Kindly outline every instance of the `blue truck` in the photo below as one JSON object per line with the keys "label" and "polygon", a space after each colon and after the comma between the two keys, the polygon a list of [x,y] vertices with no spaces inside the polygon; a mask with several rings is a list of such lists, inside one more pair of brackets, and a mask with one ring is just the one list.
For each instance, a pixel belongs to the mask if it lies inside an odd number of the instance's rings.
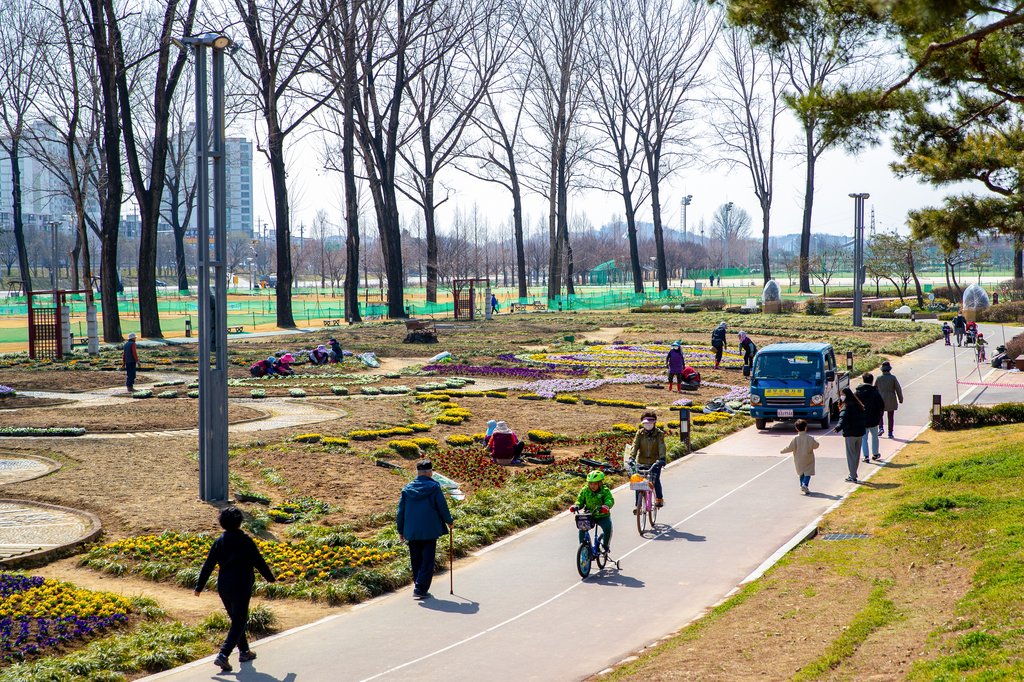
{"label": "blue truck", "polygon": [[838,416],[841,406],[843,389],[849,386],[849,375],[838,370],[833,347],[826,343],[777,343],[762,348],[755,356],[750,374],[750,412],[759,430],[765,429],[770,422],[802,419],[820,424],[826,430]]}

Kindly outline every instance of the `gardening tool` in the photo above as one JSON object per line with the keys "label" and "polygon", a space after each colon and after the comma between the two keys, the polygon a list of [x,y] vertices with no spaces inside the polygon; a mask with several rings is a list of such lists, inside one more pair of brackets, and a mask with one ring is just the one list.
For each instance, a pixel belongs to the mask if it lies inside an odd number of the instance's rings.
{"label": "gardening tool", "polygon": [[454,569],[453,560],[453,526],[450,526],[449,529],[450,536],[449,551],[449,562],[450,584],[450,594],[454,596],[453,579],[453,567]]}

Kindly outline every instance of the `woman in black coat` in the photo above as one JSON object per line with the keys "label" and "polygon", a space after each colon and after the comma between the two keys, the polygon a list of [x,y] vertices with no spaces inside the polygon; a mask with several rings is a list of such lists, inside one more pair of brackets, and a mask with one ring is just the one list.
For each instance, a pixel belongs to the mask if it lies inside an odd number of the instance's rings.
{"label": "woman in black coat", "polygon": [[836,433],[841,431],[845,439],[845,448],[849,474],[845,481],[855,483],[859,482],[857,476],[861,443],[866,431],[866,413],[865,406],[852,390],[848,387],[843,389],[844,406],[840,413],[839,421],[835,429]]}

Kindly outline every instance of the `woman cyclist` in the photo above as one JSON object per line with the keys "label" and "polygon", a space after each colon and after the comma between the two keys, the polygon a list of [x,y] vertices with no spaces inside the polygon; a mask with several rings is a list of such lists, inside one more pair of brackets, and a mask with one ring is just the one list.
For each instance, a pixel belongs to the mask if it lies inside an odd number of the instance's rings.
{"label": "woman cyclist", "polygon": [[663,431],[656,426],[657,415],[652,411],[648,410],[642,415],[640,427],[637,431],[631,449],[631,455],[627,463],[627,468],[631,468],[634,461],[642,467],[650,469],[650,473],[655,488],[656,506],[660,508],[664,505],[663,493],[660,478],[661,470],[665,463],[666,454],[665,435]]}
{"label": "woman cyclist", "polygon": [[[586,485],[580,490],[575,505],[570,508],[570,512],[583,511],[592,515],[595,523],[601,528],[604,534],[603,544],[605,552],[610,552],[610,540],[612,533],[612,522],[610,516],[610,509],[614,504],[614,499],[610,489],[604,482],[605,474],[599,470],[593,470],[588,474]],[[581,543],[586,542],[587,531],[579,530],[579,539]]]}

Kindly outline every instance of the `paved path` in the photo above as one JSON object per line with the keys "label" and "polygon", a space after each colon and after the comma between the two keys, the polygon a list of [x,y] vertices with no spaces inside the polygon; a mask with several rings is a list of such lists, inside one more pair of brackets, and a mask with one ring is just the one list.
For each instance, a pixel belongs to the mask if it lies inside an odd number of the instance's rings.
{"label": "paved path", "polygon": [[[415,603],[408,588],[315,623],[256,643],[259,659],[232,676],[214,676],[210,658],[150,678],[179,681],[218,679],[254,680],[568,680],[584,678],[692,620],[775,559],[780,549],[812,529],[823,513],[857,487],[843,482],[846,472],[842,437],[815,431],[822,441],[811,496],[801,496],[791,459],[777,454],[793,435],[791,426],[780,424],[763,434],[748,428],[668,467],[664,472],[667,506],[659,517],[660,535],[643,539],[635,532],[628,490],[616,491],[614,554],[623,562],[621,571],[606,570],[581,582],[573,569],[577,533],[565,514],[484,550],[456,565],[454,597],[448,594],[448,575],[435,577],[434,599]],[[946,404],[956,396],[952,352],[938,343],[894,361],[894,371],[901,380],[908,400],[897,413],[896,440],[882,439],[884,461],[927,425],[932,393],[943,393]],[[860,477],[868,479],[879,465],[861,465]]]}

